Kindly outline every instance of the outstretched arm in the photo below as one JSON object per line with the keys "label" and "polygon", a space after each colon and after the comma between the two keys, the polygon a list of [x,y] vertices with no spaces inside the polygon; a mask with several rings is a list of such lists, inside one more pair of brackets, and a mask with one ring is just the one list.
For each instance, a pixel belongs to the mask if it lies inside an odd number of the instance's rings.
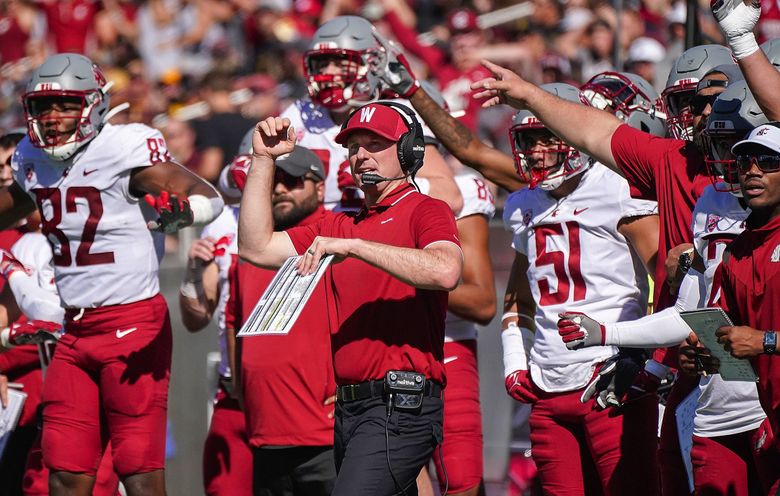
{"label": "outstretched arm", "polygon": [[528,109],[552,132],[577,149],[583,151],[621,175],[623,174],[617,165],[612,153],[611,144],[613,134],[622,123],[618,118],[607,112],[582,104],[578,104],[561,99],[524,80],[512,71],[487,61],[483,61],[483,65],[495,75],[472,84],[472,89],[477,90],[475,98],[486,99],[482,107],[488,107],[504,103],[518,109]]}
{"label": "outstretched arm", "polygon": [[496,301],[495,286],[492,266],[489,250],[489,231],[488,218],[481,214],[475,214],[457,220],[458,231],[464,258],[463,280],[459,286],[449,294],[448,310],[463,318],[486,326],[494,317],[496,310]]}
{"label": "outstretched arm", "polygon": [[727,40],[751,90],[757,102],[769,120],[780,120],[780,96],[777,95],[776,88],[780,87],[780,74],[767,58],[756,42],[754,30],[761,13],[760,2],[756,0],[718,0],[711,3],[712,12]]}
{"label": "outstretched arm", "polygon": [[463,124],[438,105],[421,87],[409,98],[412,104],[439,140],[447,149],[454,156],[464,164],[480,172],[484,177],[510,192],[518,190],[525,185],[519,178],[512,157],[498,150],[487,145],[478,138]]}
{"label": "outstretched arm", "polygon": [[256,126],[253,137],[253,153],[252,164],[247,175],[247,180],[241,200],[241,212],[239,216],[238,244],[240,257],[256,265],[267,268],[279,268],[287,258],[298,255],[288,235],[283,232],[274,232],[271,201],[276,157],[292,152],[296,141],[296,136],[289,119],[277,117],[269,117]]}

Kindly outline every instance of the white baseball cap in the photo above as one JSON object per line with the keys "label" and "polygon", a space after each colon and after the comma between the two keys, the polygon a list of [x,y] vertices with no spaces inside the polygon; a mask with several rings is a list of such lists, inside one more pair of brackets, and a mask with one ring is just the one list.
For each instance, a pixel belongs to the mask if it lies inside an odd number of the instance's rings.
{"label": "white baseball cap", "polygon": [[772,152],[780,155],[780,127],[777,127],[778,123],[771,123],[761,125],[752,130],[745,139],[736,143],[732,148],[733,155],[747,155],[757,145],[765,148]]}
{"label": "white baseball cap", "polygon": [[665,57],[666,51],[663,45],[655,39],[648,37],[639,37],[632,42],[629,48],[627,59],[630,62],[648,62],[657,63],[662,61]]}

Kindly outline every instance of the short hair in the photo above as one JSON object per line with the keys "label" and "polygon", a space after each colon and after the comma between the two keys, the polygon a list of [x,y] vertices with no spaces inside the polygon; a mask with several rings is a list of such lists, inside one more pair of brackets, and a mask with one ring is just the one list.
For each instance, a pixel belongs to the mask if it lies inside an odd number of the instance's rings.
{"label": "short hair", "polygon": [[233,80],[230,74],[221,70],[215,70],[206,74],[203,79],[201,85],[203,89],[207,89],[216,92],[230,92],[233,88]]}
{"label": "short hair", "polygon": [[25,135],[24,133],[10,132],[1,136],[0,137],[0,148],[6,149],[14,147],[22,140]]}

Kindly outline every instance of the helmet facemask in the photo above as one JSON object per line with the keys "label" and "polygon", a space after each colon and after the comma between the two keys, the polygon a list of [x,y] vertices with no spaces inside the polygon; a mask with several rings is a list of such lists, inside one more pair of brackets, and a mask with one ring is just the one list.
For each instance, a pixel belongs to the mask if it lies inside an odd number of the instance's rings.
{"label": "helmet facemask", "polygon": [[[25,93],[22,97],[27,120],[29,138],[33,146],[40,148],[54,160],[63,161],[75,154],[77,150],[96,136],[100,129],[93,116],[93,111],[106,99],[102,90],[85,91],[65,90],[43,90]],[[73,121],[72,134],[64,139],[59,134],[65,121]],[[52,107],[56,108],[58,117],[52,116]],[[97,121],[102,124],[102,117]]]}
{"label": "helmet facemask", "polygon": [[[546,129],[537,119],[530,117],[522,123],[512,126],[509,131],[516,168],[521,179],[528,184],[530,189],[539,188],[546,191],[557,189],[566,180],[585,170],[586,161],[578,151],[558,138]],[[549,156],[554,165],[545,166]]]}
{"label": "helmet facemask", "polygon": [[678,84],[667,89],[662,93],[662,97],[667,118],[667,123],[669,131],[672,137],[692,141],[694,136],[693,123],[693,115],[690,109],[690,103],[696,92],[697,81],[691,80],[686,80],[686,82]]}
{"label": "helmet facemask", "polygon": [[702,141],[705,146],[705,164],[709,175],[715,189],[720,192],[727,192],[737,197],[742,197],[734,155],[730,152],[732,147],[741,137],[735,132],[716,132],[710,127],[701,134]]}
{"label": "helmet facemask", "polygon": [[[318,48],[305,52],[304,57],[304,75],[307,81],[307,86],[312,100],[332,110],[340,110],[374,100],[379,97],[379,85],[371,73],[371,67],[379,64],[378,54],[367,50],[361,51],[333,48]],[[323,72],[331,65],[338,66],[338,72],[332,73]]]}

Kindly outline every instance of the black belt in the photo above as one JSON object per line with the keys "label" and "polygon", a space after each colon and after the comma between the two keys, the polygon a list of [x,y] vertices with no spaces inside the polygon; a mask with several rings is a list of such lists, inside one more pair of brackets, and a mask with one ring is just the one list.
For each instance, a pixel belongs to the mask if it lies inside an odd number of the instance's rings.
{"label": "black belt", "polygon": [[[352,402],[377,397],[383,397],[385,393],[384,390],[384,380],[372,380],[361,383],[337,386],[337,400],[344,402]],[[426,380],[423,393],[424,396],[441,398],[442,390],[442,386],[437,382],[430,380]]]}

